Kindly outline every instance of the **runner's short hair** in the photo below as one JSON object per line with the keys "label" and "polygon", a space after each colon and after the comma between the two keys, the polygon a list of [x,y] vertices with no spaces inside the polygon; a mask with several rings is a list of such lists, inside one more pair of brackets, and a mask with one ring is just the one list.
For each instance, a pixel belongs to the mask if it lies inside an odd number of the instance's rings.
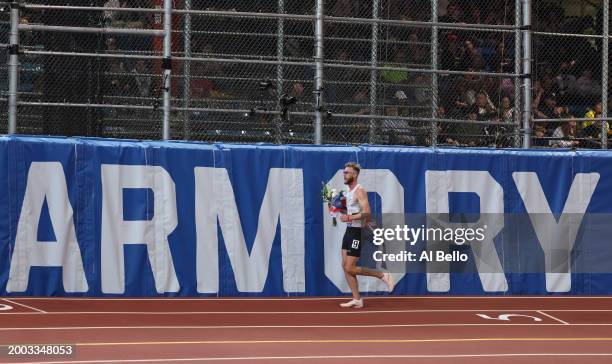
{"label": "runner's short hair", "polygon": [[355,162],[349,162],[345,164],[345,168],[351,168],[355,171],[356,171],[359,176],[360,170],[361,168],[359,164]]}

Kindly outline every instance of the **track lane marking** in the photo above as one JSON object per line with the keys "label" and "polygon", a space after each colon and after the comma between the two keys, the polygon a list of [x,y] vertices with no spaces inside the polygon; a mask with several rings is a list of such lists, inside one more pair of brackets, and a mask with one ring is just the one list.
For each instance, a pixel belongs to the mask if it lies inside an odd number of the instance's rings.
{"label": "track lane marking", "polygon": [[[272,314],[276,315],[289,314],[297,314],[301,315],[316,314],[332,314],[330,315],[343,314],[356,315],[361,314],[402,313],[449,313],[496,312],[538,312],[545,316],[552,317],[540,312],[544,310],[532,310],[495,309],[493,310],[487,309],[416,309],[414,310],[355,310],[333,311],[53,311],[31,312],[12,312],[6,314],[21,315],[35,314],[62,315],[108,314],[129,315],[196,315],[203,314],[220,315],[224,314],[231,315],[267,315]],[[562,310],[565,312],[598,312],[594,310]],[[612,310],[600,310],[599,312],[612,312]],[[545,310],[548,311],[556,311],[554,310]]]}
{"label": "track lane marking", "polygon": [[82,346],[135,346],[158,345],[199,345],[203,344],[216,345],[232,345],[255,344],[308,344],[353,343],[421,343],[488,342],[522,342],[526,341],[533,342],[552,341],[571,342],[602,341],[612,341],[612,337],[579,337],[575,338],[561,337],[557,338],[527,337],[518,337],[516,338],[458,338],[436,339],[312,339],[290,340],[209,340],[187,341],[151,341],[129,342],[100,342],[76,343],[77,347]]}
{"label": "track lane marking", "polygon": [[283,314],[350,314],[356,315],[361,314],[401,313],[435,313],[439,312],[443,313],[464,312],[468,313],[475,312],[536,312],[542,315],[563,323],[567,324],[566,322],[551,315],[544,312],[608,312],[612,313],[612,309],[515,309],[509,308],[507,309],[425,309],[403,310],[355,310],[333,311],[47,311],[39,310],[35,312],[6,312],[7,315],[35,315],[39,314],[56,315],[79,315],[102,314],[135,315],[190,315],[207,314],[216,315],[220,314],[237,315],[250,314],[254,315]]}
{"label": "track lane marking", "polygon": [[46,311],[40,309],[14,301],[9,299],[3,298],[3,300],[12,304],[16,305],[32,310],[36,311],[40,313],[46,313]]}
{"label": "track lane marking", "polygon": [[476,327],[497,326],[555,326],[559,327],[572,326],[612,326],[612,323],[589,323],[565,325],[560,323],[525,323],[521,324],[515,323],[479,323],[449,324],[441,323],[439,324],[388,324],[356,325],[237,325],[217,326],[213,325],[189,326],[178,326],[174,325],[166,326],[159,325],[155,326],[68,326],[46,327],[0,327],[0,332],[5,331],[13,331],[28,330],[32,331],[41,330],[101,330],[136,329],[140,330],[145,329],[242,329],[283,329],[306,328],[367,328],[422,327],[463,327],[472,326]]}
{"label": "track lane marking", "polygon": [[545,316],[558,322],[562,323],[566,325],[570,325],[570,323],[566,321],[560,319],[554,316],[550,315],[546,313],[541,310],[537,311],[537,312],[544,316]]}
{"label": "track lane marking", "polygon": [[382,355],[336,355],[300,356],[261,356],[239,357],[208,357],[176,358],[125,359],[86,360],[58,361],[26,362],[21,364],[63,364],[70,363],[81,364],[114,363],[173,362],[214,361],[251,361],[256,360],[260,361],[281,360],[304,360],[337,359],[403,359],[418,358],[425,359],[429,358],[444,359],[469,358],[496,357],[547,357],[551,356],[564,357],[584,356],[589,357],[601,357],[612,356],[612,353],[492,353],[490,354],[426,354],[418,355],[414,354]]}
{"label": "track lane marking", "polygon": [[1,312],[10,311],[14,309],[14,307],[10,305],[6,304],[0,303],[0,310]]}

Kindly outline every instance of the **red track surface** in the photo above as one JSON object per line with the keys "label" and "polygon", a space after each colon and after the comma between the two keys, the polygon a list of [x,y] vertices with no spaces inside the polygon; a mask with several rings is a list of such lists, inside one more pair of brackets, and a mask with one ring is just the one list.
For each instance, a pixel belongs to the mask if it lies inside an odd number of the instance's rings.
{"label": "red track surface", "polygon": [[69,357],[50,356],[8,357],[5,348],[0,356],[0,362],[62,363],[71,362],[89,363],[124,362],[148,363],[221,362],[299,362],[368,363],[381,361],[403,363],[555,363],[612,363],[612,297],[377,297],[366,299],[366,308],[359,310],[341,309],[338,305],[345,298],[259,299],[110,299],[16,298],[0,299],[0,344],[77,344],[76,355]]}

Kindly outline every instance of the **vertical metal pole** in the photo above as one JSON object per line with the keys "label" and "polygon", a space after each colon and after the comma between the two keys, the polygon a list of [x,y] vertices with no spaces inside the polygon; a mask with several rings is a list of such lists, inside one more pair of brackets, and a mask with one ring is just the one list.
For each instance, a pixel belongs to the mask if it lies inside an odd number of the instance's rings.
{"label": "vertical metal pole", "polygon": [[[602,99],[601,97],[602,105],[602,118],[606,119],[608,116],[608,88],[609,66],[609,0],[603,0],[603,28],[602,51]],[[602,149],[607,149],[607,128],[608,120],[603,120],[601,123],[601,139]]]}
{"label": "vertical metal pole", "polygon": [[531,138],[532,132],[530,124],[532,111],[532,89],[531,80],[532,52],[531,27],[531,8],[532,4],[531,0],[521,0],[522,6],[522,15],[523,19],[522,32],[523,37],[522,41],[523,45],[523,96],[523,114],[522,118],[524,134],[523,135],[523,148],[531,148]]}
{"label": "vertical metal pole", "polygon": [[[371,68],[372,66],[370,81],[370,115],[376,115],[377,113],[376,107],[377,103],[377,93],[378,71],[379,70],[375,69],[378,65],[378,45],[379,41],[378,37],[379,33],[379,23],[375,20],[379,20],[380,4],[380,0],[373,0],[372,18],[376,21],[372,23],[371,48]],[[374,144],[377,142],[378,120],[374,118],[370,120],[369,135],[369,143]]]}
{"label": "vertical metal pole", "polygon": [[[433,119],[437,118],[438,98],[438,76],[437,72],[438,68],[438,26],[433,26],[431,30],[431,66],[432,70],[431,81],[431,114]],[[438,131],[438,126],[436,121],[432,121],[431,128],[431,146],[435,147],[437,145]],[[431,15],[433,24],[438,22],[438,0],[431,0]]]}
{"label": "vertical metal pole", "polygon": [[[183,76],[183,108],[189,108],[191,95],[190,89],[191,77],[191,61],[184,61]],[[186,12],[184,19],[184,54],[186,58],[192,57],[191,46],[191,14]],[[190,140],[190,111],[184,111],[184,140]],[[184,8],[188,11],[192,10],[191,0],[185,0]]]}
{"label": "vertical metal pole", "polygon": [[19,36],[18,31],[19,19],[20,17],[18,4],[15,2],[11,3],[10,17],[11,27],[10,31],[9,64],[9,83],[8,106],[8,134],[16,134],[17,116],[17,108],[19,64],[18,56],[19,46]]}
{"label": "vertical metal pole", "polygon": [[[515,0],[515,25],[517,28],[514,34],[515,39],[514,40],[514,74],[519,75],[521,72],[521,31],[519,28],[521,24],[521,4],[520,0]],[[520,143],[521,114],[519,111],[521,107],[521,78],[515,75],[514,80],[514,107],[513,120],[515,125],[514,142],[514,147],[519,148]]]}
{"label": "vertical metal pole", "polygon": [[171,101],[171,48],[172,26],[171,20],[172,20],[172,5],[173,0],[164,0],[164,44],[164,56],[163,67],[164,75],[163,79],[164,85],[163,110],[163,140],[170,140],[170,123]]}
{"label": "vertical metal pole", "polygon": [[324,34],[323,13],[324,15],[324,0],[316,0],[316,8],[315,43],[315,92],[314,90],[315,98],[315,123],[314,138],[315,144],[322,144],[322,119],[323,97],[322,93],[323,87],[323,72],[324,50],[323,40]]}
{"label": "vertical metal pole", "polygon": [[[277,91],[277,97],[283,94],[283,79],[284,71],[282,63],[284,59],[284,18],[280,17],[278,18],[277,39],[277,59],[279,63],[277,67],[277,83],[276,87]],[[285,0],[278,0],[278,14],[285,14]]]}

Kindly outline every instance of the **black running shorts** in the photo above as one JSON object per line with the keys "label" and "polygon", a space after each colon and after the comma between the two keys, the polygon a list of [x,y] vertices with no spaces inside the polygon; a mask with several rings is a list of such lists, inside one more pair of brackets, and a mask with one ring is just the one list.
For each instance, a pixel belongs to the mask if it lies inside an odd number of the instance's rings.
{"label": "black running shorts", "polygon": [[356,257],[360,257],[361,253],[362,243],[362,228],[358,227],[347,227],[343,238],[342,249],[347,250],[347,255]]}

